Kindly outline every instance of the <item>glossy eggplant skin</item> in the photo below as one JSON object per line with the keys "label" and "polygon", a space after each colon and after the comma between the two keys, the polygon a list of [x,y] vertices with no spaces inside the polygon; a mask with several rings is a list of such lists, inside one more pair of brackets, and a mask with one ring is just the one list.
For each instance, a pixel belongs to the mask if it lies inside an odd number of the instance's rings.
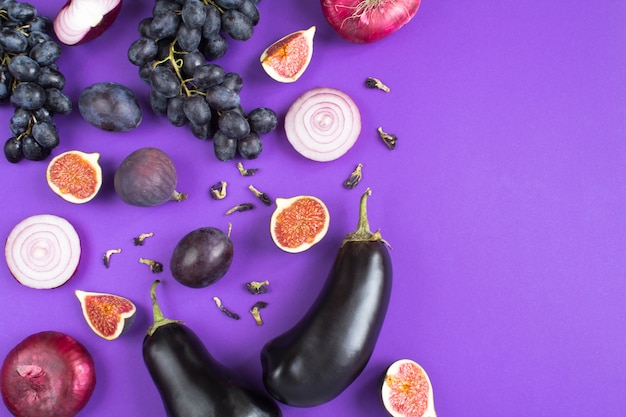
{"label": "glossy eggplant skin", "polygon": [[277,404],[269,397],[258,392],[244,388],[237,384],[229,370],[213,358],[197,335],[181,322],[174,322],[157,328],[153,334],[145,336],[143,344],[143,359],[161,396],[168,417],[281,417],[282,413]]}
{"label": "glossy eggplant skin", "polygon": [[341,247],[319,296],[308,311],[297,324],[285,333],[268,342],[261,352],[264,385],[269,393],[280,402],[296,407],[310,407],[326,403],[339,395],[359,376],[371,357],[384,321],[390,298],[392,282],[392,267],[388,248],[383,240],[369,241],[345,241]]}

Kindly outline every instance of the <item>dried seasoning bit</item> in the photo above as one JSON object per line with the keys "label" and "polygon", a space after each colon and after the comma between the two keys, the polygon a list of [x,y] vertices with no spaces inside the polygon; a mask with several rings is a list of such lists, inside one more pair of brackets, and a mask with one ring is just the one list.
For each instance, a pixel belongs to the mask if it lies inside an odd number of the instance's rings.
{"label": "dried seasoning bit", "polygon": [[108,268],[109,268],[110,264],[110,259],[111,255],[121,253],[121,249],[112,249],[106,251],[103,257],[103,262],[105,267]]}
{"label": "dried seasoning bit", "polygon": [[245,285],[248,292],[255,295],[268,293],[266,292],[268,291],[267,286],[269,285],[269,281],[268,280],[264,281],[255,281],[247,282]]}
{"label": "dried seasoning bit", "polygon": [[267,302],[259,301],[252,306],[250,310],[249,310],[252,315],[258,326],[261,326],[263,323],[262,319],[260,315],[260,310],[266,307],[267,307],[268,303]]}
{"label": "dried seasoning bit", "polygon": [[397,136],[394,134],[389,134],[383,131],[381,126],[377,130],[380,136],[389,149],[394,150],[396,146]]}
{"label": "dried seasoning bit", "polygon": [[255,173],[259,170],[255,168],[251,169],[245,169],[242,163],[238,161],[237,166],[237,167],[239,171],[242,176],[251,176],[255,174]]}
{"label": "dried seasoning bit", "polygon": [[225,214],[228,215],[238,212],[248,211],[253,209],[256,207],[251,203],[242,203],[228,210]]}
{"label": "dried seasoning bit", "polygon": [[259,199],[264,205],[269,206],[273,203],[272,199],[265,193],[260,191],[257,189],[252,185],[250,185],[249,188]]}
{"label": "dried seasoning bit", "polygon": [[345,188],[349,189],[353,189],[354,188],[358,185],[362,178],[362,168],[363,166],[360,162],[355,169],[346,180],[345,180],[343,184]]}
{"label": "dried seasoning bit", "polygon": [[144,258],[140,258],[139,261],[140,263],[145,264],[149,266],[152,273],[159,273],[163,271],[163,267],[162,263],[159,262],[154,260]]}
{"label": "dried seasoning bit", "polygon": [[390,92],[390,88],[383,83],[378,79],[373,77],[368,77],[365,83],[368,88],[377,89],[379,89],[386,92]]}
{"label": "dried seasoning bit", "polygon": [[241,318],[238,314],[231,311],[224,306],[223,306],[222,302],[220,298],[216,296],[217,297],[212,297],[215,302],[217,306],[224,314],[233,319],[238,320]]}
{"label": "dried seasoning bit", "polygon": [[144,240],[147,238],[151,237],[155,234],[151,232],[149,233],[143,233],[138,236],[133,238],[133,242],[135,246],[141,246],[144,244]]}
{"label": "dried seasoning bit", "polygon": [[216,200],[220,200],[226,197],[226,194],[227,184],[225,181],[221,181],[211,186],[209,192],[211,197]]}

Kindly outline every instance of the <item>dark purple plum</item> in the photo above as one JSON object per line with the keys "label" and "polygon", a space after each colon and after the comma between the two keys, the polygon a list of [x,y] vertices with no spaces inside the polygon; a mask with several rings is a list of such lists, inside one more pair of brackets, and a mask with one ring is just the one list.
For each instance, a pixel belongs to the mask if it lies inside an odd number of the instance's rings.
{"label": "dark purple plum", "polygon": [[177,181],[177,173],[172,160],[166,153],[159,149],[151,147],[145,147],[135,151],[125,158],[117,170],[114,177],[114,187],[116,192],[122,200],[131,205],[143,207],[157,206],[169,201],[183,201],[187,195],[176,191]]}
{"label": "dark purple plum", "polygon": [[202,227],[187,234],[177,244],[172,254],[170,262],[170,269],[173,277],[183,285],[193,288],[201,288],[211,285],[223,277],[229,269],[232,262],[234,251],[230,237],[220,230],[212,227]]}
{"label": "dark purple plum", "polygon": [[106,131],[119,132],[129,131],[136,128],[140,123],[142,119],[142,111],[134,92],[127,87],[115,82],[99,82],[84,89],[79,97],[78,106],[80,113],[85,120],[94,126]]}

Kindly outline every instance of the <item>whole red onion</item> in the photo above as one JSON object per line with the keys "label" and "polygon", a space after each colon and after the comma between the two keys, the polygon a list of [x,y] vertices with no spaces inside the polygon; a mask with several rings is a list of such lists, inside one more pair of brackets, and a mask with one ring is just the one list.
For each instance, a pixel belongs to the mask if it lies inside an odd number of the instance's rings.
{"label": "whole red onion", "polygon": [[395,32],[409,22],[417,12],[422,0],[321,0],[322,10],[324,15],[329,23],[340,36],[349,41],[356,43],[370,43],[381,39]]}
{"label": "whole red onion", "polygon": [[3,401],[10,412],[17,417],[74,417],[87,403],[95,387],[96,379],[93,358],[83,345],[68,335],[55,331],[44,331],[27,337],[10,351],[4,361],[0,373],[0,388]]}

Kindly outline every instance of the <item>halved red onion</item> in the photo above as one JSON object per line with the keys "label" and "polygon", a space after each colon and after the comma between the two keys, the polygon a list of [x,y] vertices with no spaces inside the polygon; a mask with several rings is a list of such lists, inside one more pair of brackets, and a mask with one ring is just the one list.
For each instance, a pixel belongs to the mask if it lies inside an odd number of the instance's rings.
{"label": "halved red onion", "polygon": [[53,25],[54,31],[59,41],[67,45],[75,45],[86,42],[95,38],[104,32],[113,22],[119,13],[122,4],[122,0],[68,0],[66,4],[61,8],[54,21]]}
{"label": "halved red onion", "polygon": [[352,98],[342,91],[333,88],[319,87],[306,92],[297,99],[290,107],[285,117],[285,130],[287,138],[296,151],[311,160],[324,162],[334,160],[345,154],[355,143],[361,131],[361,118],[359,110]]}
{"label": "halved red onion", "polygon": [[58,287],[65,283],[72,277],[76,270],[80,259],[81,249],[79,236],[73,226],[64,218],[49,214],[41,214],[29,217],[23,220],[15,226],[7,238],[5,248],[5,257],[10,271],[17,281],[26,286],[38,289],[50,289]]}

